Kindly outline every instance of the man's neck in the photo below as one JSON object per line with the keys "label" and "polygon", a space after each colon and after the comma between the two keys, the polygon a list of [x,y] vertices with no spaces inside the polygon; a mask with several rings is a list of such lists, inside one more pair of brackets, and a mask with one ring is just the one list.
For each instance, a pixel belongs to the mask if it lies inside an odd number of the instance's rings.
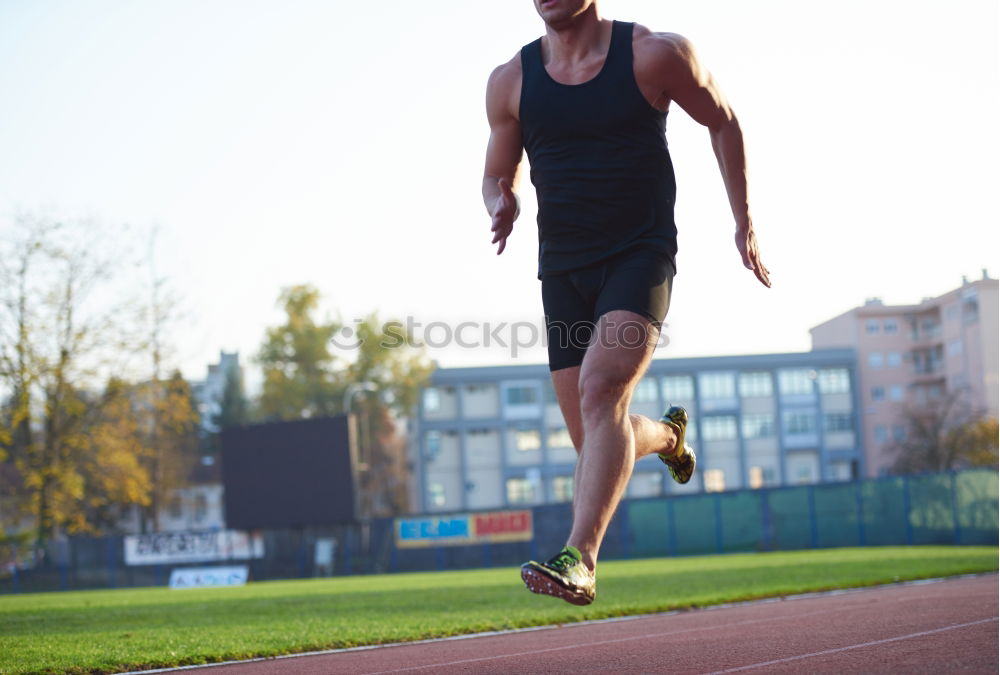
{"label": "man's neck", "polygon": [[586,59],[597,53],[602,55],[606,53],[610,34],[611,21],[601,19],[598,14],[596,5],[592,5],[586,11],[562,24],[555,26],[546,24],[546,35],[543,41],[547,57],[546,61],[556,61],[562,63],[575,63]]}

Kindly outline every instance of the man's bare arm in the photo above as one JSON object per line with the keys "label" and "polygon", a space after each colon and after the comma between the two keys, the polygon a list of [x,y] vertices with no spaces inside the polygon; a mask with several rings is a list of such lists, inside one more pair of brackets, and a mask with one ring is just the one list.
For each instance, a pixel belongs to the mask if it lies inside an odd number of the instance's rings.
{"label": "man's bare arm", "polygon": [[745,266],[752,271],[764,285],[770,287],[769,273],[761,261],[749,207],[746,159],[742,132],[736,116],[709,72],[699,62],[691,44],[681,35],[660,33],[647,35],[644,62],[656,70],[654,75],[666,98],[676,102],[696,121],[708,128],[736,225],[735,240]]}
{"label": "man's bare arm", "polygon": [[520,212],[520,206],[515,190],[519,181],[519,171],[523,152],[519,119],[515,115],[515,93],[520,94],[520,64],[516,57],[512,61],[494,70],[489,79],[486,98],[487,116],[491,132],[486,154],[482,191],[485,206],[491,217],[492,243],[499,243],[497,254],[501,254],[506,246],[506,241]]}

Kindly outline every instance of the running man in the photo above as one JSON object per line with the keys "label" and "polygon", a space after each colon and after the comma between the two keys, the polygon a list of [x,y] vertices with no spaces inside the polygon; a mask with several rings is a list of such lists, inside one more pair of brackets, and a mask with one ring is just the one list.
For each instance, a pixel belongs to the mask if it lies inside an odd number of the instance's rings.
{"label": "running man", "polygon": [[565,547],[546,563],[526,562],[521,575],[529,589],[580,605],[590,604],[596,596],[595,571],[600,545],[638,459],[656,453],[678,483],[688,483],[696,466],[695,452],[683,442],[688,418],[685,409],[671,406],[659,421],[628,413],[633,389],[647,368],[669,305],[677,249],[674,219],[675,181],[665,137],[666,114],[673,101],[709,131],[736,224],[735,241],[745,267],[769,288],[768,272],[761,262],[748,204],[745,156],[741,130],[735,114],[686,39],[676,34],[653,32],[639,25],[601,19],[595,0],[533,0],[546,32],[491,74],[487,89],[487,113],[490,131],[482,189],[498,254],[503,252],[520,209],[516,193],[523,150],[527,152],[538,202],[539,274],[548,335],[549,364],[555,393],[578,455],[575,474],[572,528]]}

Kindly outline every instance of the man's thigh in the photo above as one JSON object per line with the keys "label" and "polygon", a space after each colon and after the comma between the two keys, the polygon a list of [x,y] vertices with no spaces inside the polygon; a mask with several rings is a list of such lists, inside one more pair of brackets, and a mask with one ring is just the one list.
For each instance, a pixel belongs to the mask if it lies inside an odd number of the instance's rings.
{"label": "man's thigh", "polygon": [[625,399],[629,398],[635,385],[647,369],[658,340],[659,330],[657,323],[640,314],[625,310],[613,310],[601,316],[597,321],[592,342],[587,350],[580,372],[580,388],[585,392]]}

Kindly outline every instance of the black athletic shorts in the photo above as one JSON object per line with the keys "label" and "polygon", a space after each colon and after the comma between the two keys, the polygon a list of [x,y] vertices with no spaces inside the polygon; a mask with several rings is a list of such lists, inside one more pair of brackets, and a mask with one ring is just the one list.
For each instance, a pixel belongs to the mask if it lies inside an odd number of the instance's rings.
{"label": "black athletic shorts", "polygon": [[626,251],[593,265],[565,273],[544,275],[542,279],[542,296],[546,322],[549,366],[552,371],[580,365],[590,343],[596,321],[602,315],[615,310],[627,310],[643,316],[659,327],[668,310],[675,267],[670,257],[660,252],[641,248]]}

